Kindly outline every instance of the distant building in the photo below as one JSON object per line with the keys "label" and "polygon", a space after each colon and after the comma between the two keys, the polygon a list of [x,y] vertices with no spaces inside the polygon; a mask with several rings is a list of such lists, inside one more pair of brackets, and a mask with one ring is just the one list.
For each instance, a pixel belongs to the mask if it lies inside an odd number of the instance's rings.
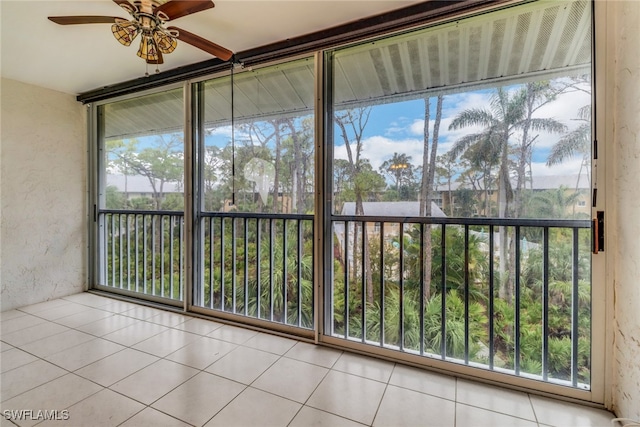
{"label": "distant building", "polygon": [[[143,197],[153,199],[154,195],[154,189],[148,177],[141,175],[126,175],[106,174],[106,187],[111,186],[115,187],[119,193],[124,194],[127,200]],[[170,181],[162,184],[162,192],[164,198],[169,194],[183,194],[182,182]],[[156,179],[156,191],[160,191],[161,180]]]}
{"label": "distant building", "polygon": [[[577,214],[583,214],[590,215],[590,195],[591,183],[587,174],[573,174],[571,175],[546,175],[535,176],[526,183],[525,189],[534,193],[539,192],[565,187],[568,196],[578,191],[579,195],[576,200],[575,206],[570,208]],[[463,189],[475,191],[475,197],[479,202],[477,208],[476,215],[481,216],[491,216],[484,213],[485,205],[484,200],[485,194],[481,181],[476,188],[469,187],[468,183],[461,183],[456,181],[452,181],[450,186],[447,184],[437,186],[434,199],[443,211],[450,212],[451,207],[456,205],[456,192]],[[490,203],[497,204],[498,192],[498,187],[490,187],[486,193],[488,196]],[[515,182],[512,182],[512,186],[515,186]]]}

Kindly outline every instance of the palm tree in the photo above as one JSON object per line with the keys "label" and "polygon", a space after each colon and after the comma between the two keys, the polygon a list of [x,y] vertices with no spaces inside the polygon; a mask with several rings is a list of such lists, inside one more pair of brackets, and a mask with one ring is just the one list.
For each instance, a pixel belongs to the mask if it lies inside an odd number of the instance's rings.
{"label": "palm tree", "polygon": [[[421,182],[420,201],[420,216],[432,216],[432,210],[431,206],[433,197],[439,133],[441,122],[442,110],[444,95],[439,93],[436,102],[436,114],[431,142],[431,150],[429,151],[430,100],[428,96],[424,100],[425,109],[423,135],[423,173]],[[423,268],[425,272],[425,280],[423,297],[426,302],[430,299],[432,262],[431,229],[431,225],[427,223],[423,241],[425,252]]]}
{"label": "palm tree", "polygon": [[576,191],[578,187],[581,175],[584,168],[588,181],[590,177],[588,172],[588,168],[590,163],[591,147],[591,105],[586,105],[578,110],[578,119],[582,123],[574,130],[566,134],[552,147],[546,163],[547,166],[551,166],[558,165],[571,158],[582,153],[582,161],[576,184]]}
{"label": "palm tree", "polygon": [[394,152],[392,158],[383,162],[379,169],[381,173],[391,176],[395,182],[396,192],[399,194],[401,186],[410,183],[413,175],[413,167],[411,163],[412,157],[405,154]]}
{"label": "palm tree", "polygon": [[[530,135],[531,131],[538,131],[557,132],[564,129],[564,125],[552,118],[532,118],[532,112],[545,102],[533,102],[532,97],[546,97],[551,95],[535,88],[536,83],[529,83],[514,91],[508,91],[502,87],[498,87],[490,99],[489,109],[473,108],[462,111],[454,118],[448,130],[456,130],[471,126],[480,126],[484,129],[477,133],[467,135],[455,142],[449,153],[453,158],[457,158],[473,145],[479,144],[484,148],[476,151],[480,157],[499,153],[498,192],[498,214],[502,219],[513,215],[511,204],[515,198],[510,177],[510,141],[516,132],[522,132],[522,144],[529,144],[536,138]],[[505,228],[500,226],[500,277],[506,277],[501,285],[499,294],[501,298],[511,301],[511,272],[513,268],[506,270],[508,245],[509,241]]]}
{"label": "palm tree", "polygon": [[579,201],[582,195],[579,191],[573,191],[563,185],[556,189],[551,189],[541,192],[535,193],[530,200],[533,216],[537,218],[562,219],[575,217],[575,209],[571,210],[568,208],[575,208],[576,203]]}

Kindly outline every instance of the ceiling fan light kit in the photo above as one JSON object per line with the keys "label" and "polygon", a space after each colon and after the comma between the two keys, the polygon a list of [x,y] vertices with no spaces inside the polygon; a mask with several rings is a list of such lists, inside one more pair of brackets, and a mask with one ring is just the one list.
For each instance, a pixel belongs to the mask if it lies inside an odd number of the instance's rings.
{"label": "ceiling fan light kit", "polygon": [[210,0],[170,0],[163,5],[153,0],[139,0],[131,3],[127,0],[112,0],[118,5],[128,12],[133,19],[129,20],[117,17],[95,16],[71,16],[49,17],[51,21],[61,25],[104,23],[111,23],[111,31],[117,41],[125,46],[130,46],[137,36],[141,35],[140,46],[136,54],[150,64],[163,64],[163,54],[169,54],[175,50],[179,40],[191,45],[226,61],[232,58],[233,52],[201,37],[176,27],[164,28],[165,22],[212,8],[215,4]]}

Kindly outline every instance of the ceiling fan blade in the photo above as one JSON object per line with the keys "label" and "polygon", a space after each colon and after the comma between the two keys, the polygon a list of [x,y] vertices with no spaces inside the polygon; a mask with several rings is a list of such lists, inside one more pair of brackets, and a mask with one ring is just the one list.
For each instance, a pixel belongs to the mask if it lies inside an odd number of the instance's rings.
{"label": "ceiling fan blade", "polygon": [[170,31],[174,30],[178,32],[177,39],[198,48],[207,52],[227,62],[233,55],[233,52],[221,46],[214,43],[194,34],[176,27],[169,27],[166,29]]}
{"label": "ceiling fan blade", "polygon": [[62,25],[89,24],[98,23],[115,23],[117,19],[122,19],[117,17],[97,16],[60,16],[56,17],[48,17],[48,19],[55,23]]}
{"label": "ceiling fan blade", "polygon": [[171,0],[166,3],[156,8],[154,12],[157,16],[161,12],[165,14],[170,20],[172,20],[191,14],[215,7],[214,4],[211,0]]}
{"label": "ceiling fan blade", "polygon": [[133,6],[128,0],[113,0],[113,2],[120,6],[124,4],[126,7],[126,5]]}
{"label": "ceiling fan blade", "polygon": [[113,0],[114,3],[128,11],[136,11],[137,9],[137,7],[127,0]]}

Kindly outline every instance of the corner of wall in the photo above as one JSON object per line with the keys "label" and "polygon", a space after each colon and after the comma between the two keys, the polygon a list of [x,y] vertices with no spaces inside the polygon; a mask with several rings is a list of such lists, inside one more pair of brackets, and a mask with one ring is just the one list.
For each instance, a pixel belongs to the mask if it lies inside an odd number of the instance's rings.
{"label": "corner of wall", "polygon": [[640,39],[637,35],[637,29],[640,24],[640,3],[633,1],[607,2],[607,24],[610,42],[607,46],[607,91],[611,92],[604,107],[608,110],[607,117],[609,158],[608,188],[611,193],[608,216],[613,219],[609,228],[614,227],[610,248],[613,273],[608,285],[613,287],[613,348],[611,396],[613,410],[621,417],[640,420],[640,320],[640,220],[640,199],[637,194],[640,183],[640,77]]}
{"label": "corner of wall", "polygon": [[0,227],[2,246],[0,250],[0,265],[1,307],[2,311],[79,292],[86,288],[86,229],[87,215],[86,200],[87,148],[86,121],[82,105],[76,101],[75,96],[3,78],[1,106],[2,122],[2,167],[0,175],[2,217]]}

